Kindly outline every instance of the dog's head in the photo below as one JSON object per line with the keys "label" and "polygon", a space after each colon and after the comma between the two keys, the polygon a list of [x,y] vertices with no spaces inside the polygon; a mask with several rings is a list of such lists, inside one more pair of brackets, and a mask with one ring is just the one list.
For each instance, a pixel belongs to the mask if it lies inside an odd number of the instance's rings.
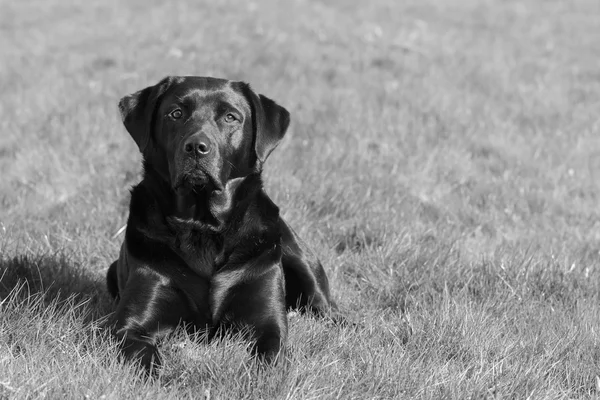
{"label": "dog's head", "polygon": [[145,159],[171,186],[176,193],[183,194],[208,188],[212,190],[224,190],[228,181],[260,171],[264,162],[283,137],[290,122],[288,111],[263,95],[258,95],[245,83],[205,77],[167,77],[157,84],[120,99],[119,106],[124,125],[138,146]]}

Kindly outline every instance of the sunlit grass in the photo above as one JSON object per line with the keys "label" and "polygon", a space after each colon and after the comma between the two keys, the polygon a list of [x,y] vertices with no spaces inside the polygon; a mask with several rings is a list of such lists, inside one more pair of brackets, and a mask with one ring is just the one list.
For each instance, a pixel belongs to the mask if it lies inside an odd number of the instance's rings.
{"label": "sunlit grass", "polygon": [[[598,7],[592,0],[515,2],[447,1],[359,1],[157,2],[0,2],[0,254],[0,398],[275,398],[288,399],[355,398],[585,398],[597,395],[600,370],[599,334],[600,244],[598,209],[600,166],[600,97]],[[130,186],[139,180],[140,156],[118,119],[117,99],[171,74],[209,75],[244,80],[291,110],[293,122],[288,136],[266,163],[266,188],[293,227],[313,247],[327,268],[336,301],[356,326],[337,326],[306,316],[290,316],[290,336],[285,357],[274,369],[251,361],[245,341],[231,336],[207,345],[179,332],[161,344],[165,366],[157,380],[146,380],[135,367],[119,362],[116,346],[102,325],[113,307],[103,285],[106,268],[117,256],[122,236],[112,236],[126,221]]]}

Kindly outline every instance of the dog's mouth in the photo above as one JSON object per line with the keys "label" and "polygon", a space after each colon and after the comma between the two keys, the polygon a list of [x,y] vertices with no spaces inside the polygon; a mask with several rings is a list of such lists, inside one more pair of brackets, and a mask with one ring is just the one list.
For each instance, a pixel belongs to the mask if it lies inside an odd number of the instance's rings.
{"label": "dog's mouth", "polygon": [[173,188],[178,194],[183,195],[189,194],[193,192],[200,192],[204,190],[208,187],[210,183],[210,178],[205,174],[191,173],[185,173],[178,176],[177,180]]}
{"label": "dog's mouth", "polygon": [[199,195],[201,192],[217,190],[221,187],[212,175],[200,168],[195,168],[195,169],[182,172],[178,175],[173,187],[174,191],[181,195],[186,195],[194,193]]}

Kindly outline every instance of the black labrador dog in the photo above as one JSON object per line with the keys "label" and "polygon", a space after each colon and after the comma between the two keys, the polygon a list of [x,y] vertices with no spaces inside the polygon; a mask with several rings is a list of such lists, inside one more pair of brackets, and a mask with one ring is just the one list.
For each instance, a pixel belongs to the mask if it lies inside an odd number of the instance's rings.
{"label": "black labrador dog", "polygon": [[143,154],[143,179],[131,192],[130,210],[125,237],[118,260],[110,266],[107,276],[108,290],[118,303],[114,317],[115,333],[127,358],[139,361],[148,370],[161,365],[156,341],[182,323],[194,332],[207,331],[209,338],[224,328],[240,329],[250,332],[254,353],[269,362],[278,355],[287,335],[287,308],[308,310],[318,315],[328,315],[336,308],[331,298],[327,276],[318,259],[281,217],[278,208],[264,191],[261,176],[263,164],[284,136],[290,121],[288,111],[265,96],[256,94],[247,83],[204,77],[167,77],[157,84],[120,99],[119,106],[123,123]]}

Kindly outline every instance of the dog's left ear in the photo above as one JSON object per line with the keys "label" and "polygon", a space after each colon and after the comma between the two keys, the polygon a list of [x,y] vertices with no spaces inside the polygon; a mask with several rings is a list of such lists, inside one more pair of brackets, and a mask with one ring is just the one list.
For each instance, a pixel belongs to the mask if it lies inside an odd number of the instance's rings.
{"label": "dog's left ear", "polygon": [[245,95],[250,101],[253,116],[254,134],[255,132],[254,142],[254,146],[257,158],[263,164],[268,156],[277,146],[285,134],[290,122],[290,114],[285,108],[277,104],[276,102],[265,96],[257,94],[252,90],[248,84],[243,84],[242,89]]}

